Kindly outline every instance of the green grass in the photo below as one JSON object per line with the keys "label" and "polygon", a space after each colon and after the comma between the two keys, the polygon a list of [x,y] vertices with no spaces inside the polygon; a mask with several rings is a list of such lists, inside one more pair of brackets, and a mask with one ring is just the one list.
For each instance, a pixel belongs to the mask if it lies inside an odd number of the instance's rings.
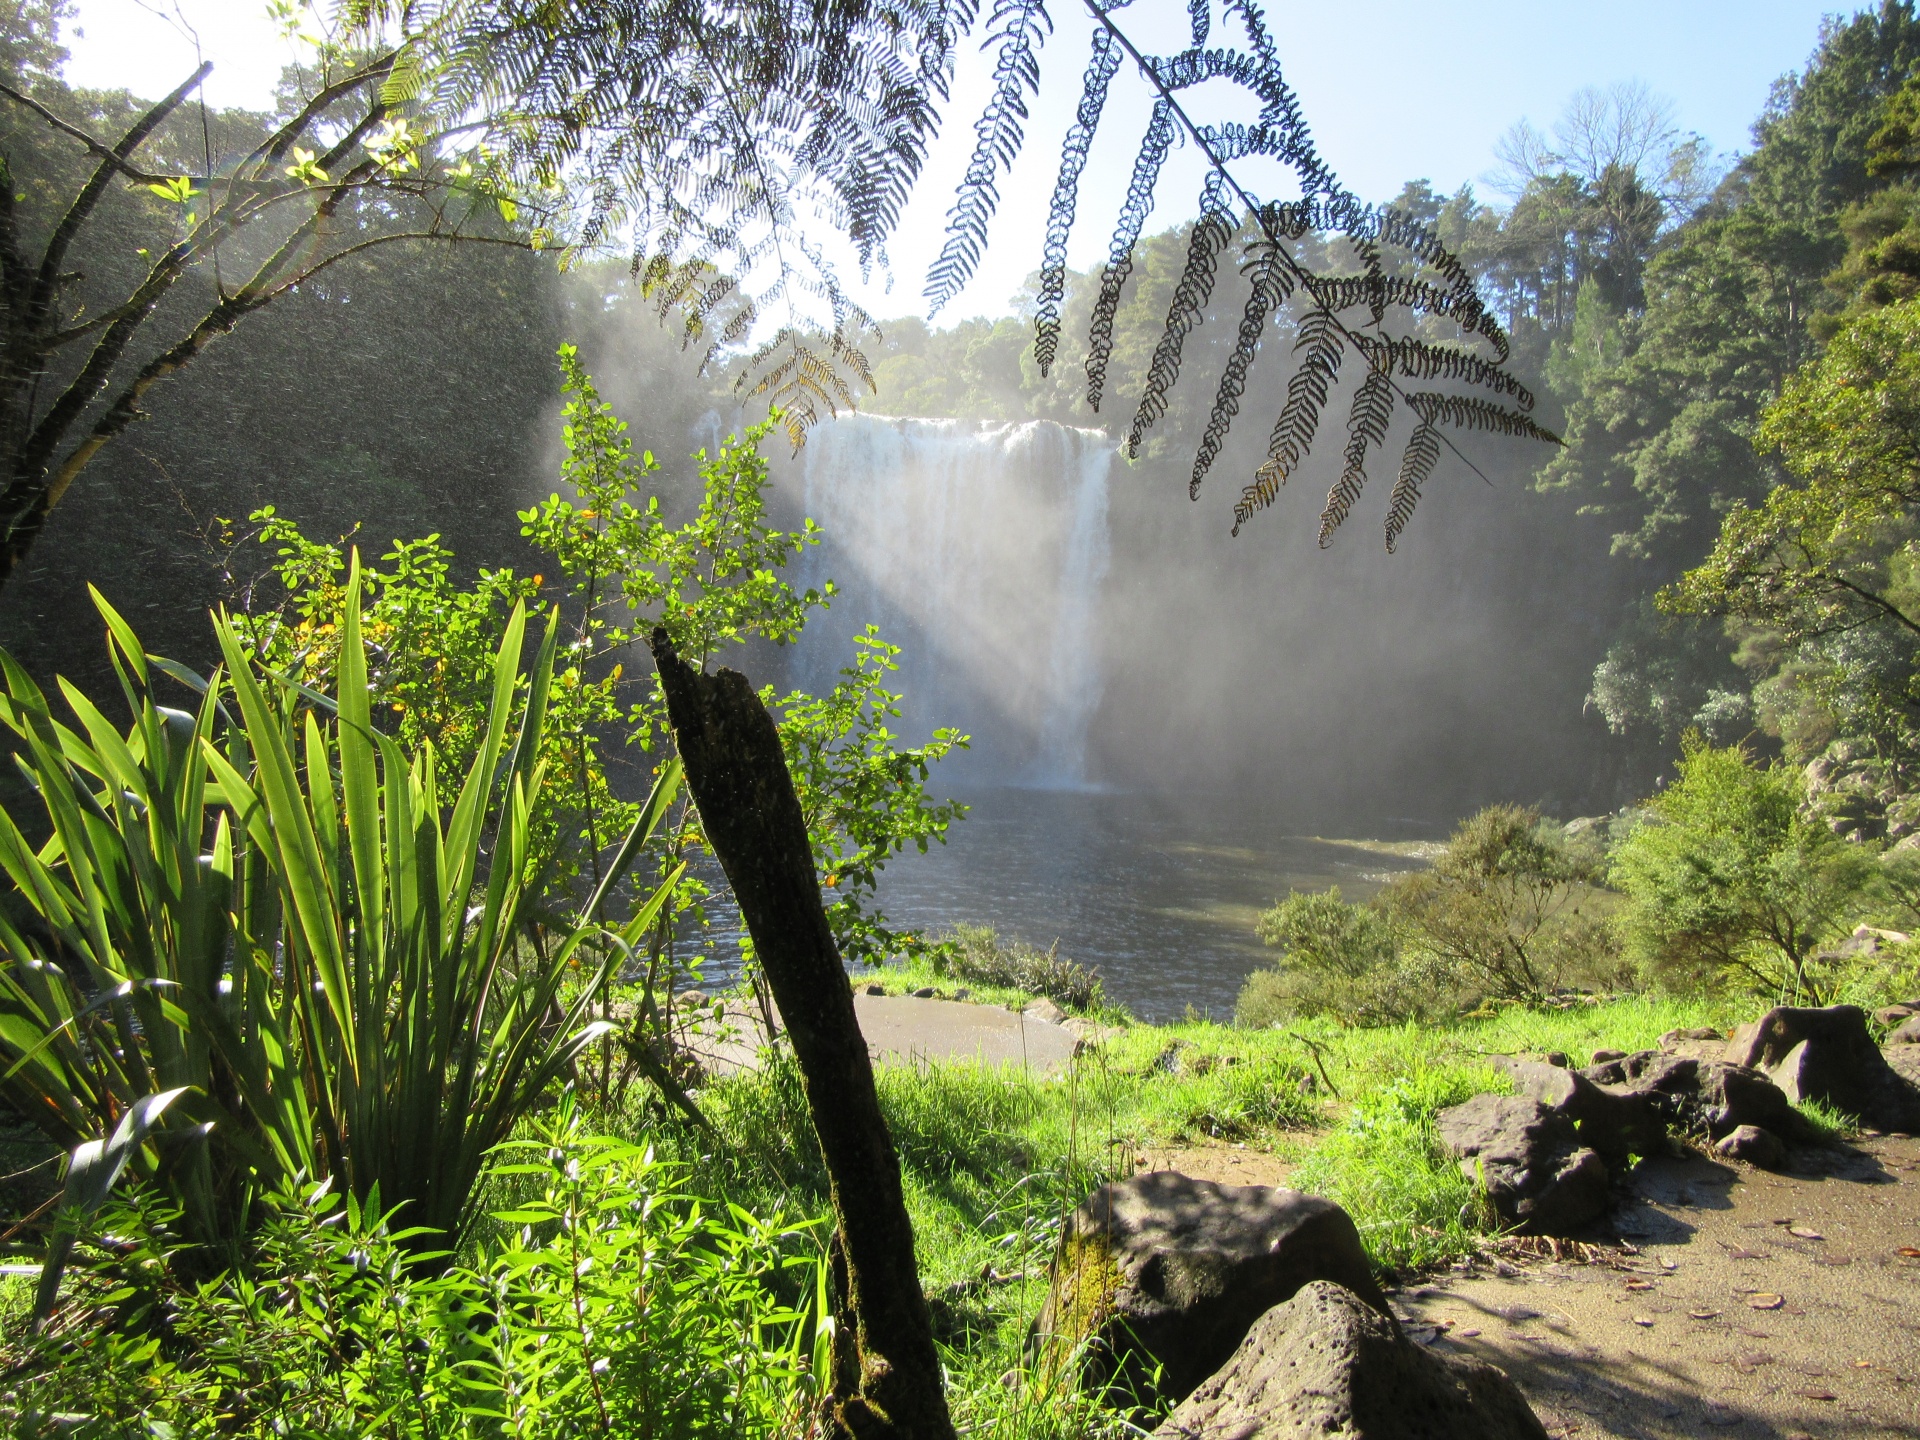
{"label": "green grass", "polygon": [[[1206,1022],[1123,1026],[1061,1074],[1044,1077],[969,1063],[924,1063],[879,1071],[879,1092],[899,1151],[923,1277],[947,1356],[958,1420],[971,1435],[1012,1437],[1089,1436],[1109,1423],[1066,1395],[1040,1395],[1001,1385],[1003,1373],[1020,1368],[1027,1328],[1044,1298],[1045,1273],[1064,1215],[1102,1181],[1127,1174],[1143,1147],[1237,1141],[1292,1161],[1291,1184],[1336,1199],[1351,1212],[1376,1266],[1402,1272],[1435,1267],[1470,1253],[1488,1237],[1488,1217],[1472,1186],[1435,1144],[1434,1111],[1507,1083],[1488,1063],[1494,1054],[1561,1050],[1583,1064],[1595,1048],[1645,1049],[1667,1030],[1729,1021],[1711,1005],[1635,997],[1559,1010],[1513,1010],[1444,1027],[1345,1029],[1324,1021],[1256,1032]],[[693,1171],[693,1188],[760,1211],[826,1212],[825,1182],[795,1071],[790,1062],[707,1086],[699,1100],[721,1134],[720,1144],[644,1105],[617,1119],[628,1133],[644,1133]],[[901,990],[919,976],[890,968],[878,973]]]}

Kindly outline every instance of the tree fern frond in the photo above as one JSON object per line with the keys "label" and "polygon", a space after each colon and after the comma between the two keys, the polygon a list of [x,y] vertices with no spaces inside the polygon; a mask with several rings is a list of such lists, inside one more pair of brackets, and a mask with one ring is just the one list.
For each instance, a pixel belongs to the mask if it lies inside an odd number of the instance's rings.
{"label": "tree fern frond", "polygon": [[1119,216],[1093,310],[1086,367],[1089,406],[1097,413],[1104,395],[1106,372],[1111,351],[1113,323],[1122,291],[1131,272],[1133,252],[1151,208],[1155,183],[1175,134],[1172,106],[1163,100],[1156,103],[1136,159],[1128,191]]}
{"label": "tree fern frond", "polygon": [[1410,521],[1421,494],[1421,489],[1437,462],[1439,455],[1439,441],[1434,421],[1423,417],[1409,440],[1391,496],[1385,527],[1386,547],[1390,554]]}
{"label": "tree fern frond", "polygon": [[1253,513],[1270,505],[1287,478],[1305,456],[1316,433],[1319,417],[1343,358],[1346,341],[1344,329],[1330,312],[1317,308],[1301,318],[1294,353],[1306,352],[1289,383],[1287,396],[1270,437],[1267,460],[1257,469],[1253,483],[1245,487],[1235,509],[1234,534]]}
{"label": "tree fern frond", "polygon": [[971,276],[986,245],[988,222],[997,206],[999,171],[1010,170],[1024,140],[1023,122],[1028,118],[1027,95],[1039,88],[1039,52],[1052,23],[1043,0],[995,0],[988,43],[998,45],[992,93],[975,125],[975,149],[948,216],[948,240],[930,269],[924,293],[934,314],[960,291]]}
{"label": "tree fern frond", "polygon": [[1165,327],[1151,359],[1138,408],[1126,441],[1129,456],[1137,458],[1140,443],[1146,430],[1165,413],[1168,393],[1178,378],[1185,336],[1198,326],[1216,279],[1218,255],[1232,237],[1235,226],[1224,206],[1222,179],[1217,172],[1209,174],[1201,200],[1201,218],[1192,229],[1186,261],[1172,297]]}
{"label": "tree fern frond", "polygon": [[1368,448],[1384,444],[1393,413],[1393,397],[1389,375],[1384,369],[1371,367],[1355,394],[1349,418],[1349,437],[1341,475],[1329,492],[1321,518],[1318,542],[1322,549],[1330,543],[1333,533],[1348,517],[1365,484],[1365,464]]}
{"label": "tree fern frond", "polygon": [[1507,409],[1482,397],[1438,392],[1414,392],[1405,397],[1407,405],[1429,423],[1560,444],[1560,437],[1538,425],[1530,416],[1520,411]]}
{"label": "tree fern frond", "polygon": [[1189,499],[1197,499],[1201,484],[1219,453],[1238,411],[1246,380],[1267,321],[1292,293],[1294,282],[1291,262],[1278,243],[1261,235],[1248,243],[1242,268],[1251,283],[1233,350],[1226,364],[1196,457],[1189,486]]}
{"label": "tree fern frond", "polygon": [[1421,340],[1355,334],[1355,344],[1373,363],[1407,378],[1426,380],[1444,379],[1477,385],[1514,398],[1521,411],[1531,411],[1536,399],[1517,376],[1485,358],[1455,346],[1435,344]]}
{"label": "tree fern frond", "polygon": [[1067,245],[1077,206],[1078,186],[1103,109],[1111,81],[1118,70],[1123,51],[1109,31],[1096,30],[1076,117],[1063,143],[1062,160],[1049,212],[1036,304],[1035,358],[1042,378],[1048,375],[1056,357],[1067,267]]}

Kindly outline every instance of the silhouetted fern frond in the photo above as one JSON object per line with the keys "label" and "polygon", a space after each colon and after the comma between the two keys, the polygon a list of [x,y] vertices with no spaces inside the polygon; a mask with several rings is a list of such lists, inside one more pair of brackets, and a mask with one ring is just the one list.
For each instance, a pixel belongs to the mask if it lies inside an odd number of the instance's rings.
{"label": "silhouetted fern frond", "polygon": [[1439,457],[1439,425],[1553,442],[1557,439],[1522,412],[1507,409],[1481,397],[1439,392],[1416,392],[1405,396],[1406,405],[1419,421],[1409,441],[1392,495],[1386,522],[1386,548],[1391,552],[1409,523],[1425,483]]}
{"label": "silhouetted fern frond", "polygon": [[1320,415],[1342,362],[1346,341],[1345,330],[1330,310],[1313,309],[1301,320],[1294,348],[1296,354],[1305,353],[1290,380],[1285,401],[1270,436],[1267,461],[1257,471],[1254,483],[1246,488],[1236,509],[1236,530],[1256,510],[1270,505],[1289,475],[1306,455],[1317,430]]}
{"label": "silhouetted fern frond", "polygon": [[1111,352],[1113,324],[1121,293],[1132,270],[1133,252],[1151,208],[1154,186],[1175,134],[1172,106],[1163,100],[1156,104],[1140,149],[1110,247],[1093,311],[1086,364],[1089,406],[1097,413],[1104,395],[1106,371]]}
{"label": "silhouetted fern frond", "polygon": [[1214,404],[1197,452],[1189,487],[1190,500],[1196,498],[1203,479],[1217,457],[1238,411],[1246,380],[1268,318],[1279,310],[1294,289],[1293,266],[1280,245],[1262,235],[1249,242],[1243,262],[1243,274],[1249,279],[1249,291],[1236,339],[1236,344],[1223,373]]}
{"label": "silhouetted fern frond", "polygon": [[1391,553],[1410,520],[1424,485],[1439,457],[1439,441],[1435,424],[1431,419],[1422,418],[1409,440],[1390,499],[1385,528],[1386,548]]}
{"label": "silhouetted fern frond", "polygon": [[1128,455],[1136,458],[1145,432],[1166,410],[1167,394],[1177,380],[1185,336],[1199,325],[1215,281],[1218,255],[1232,237],[1236,225],[1224,205],[1224,183],[1217,172],[1208,175],[1201,202],[1201,218],[1192,228],[1186,262],[1174,292],[1164,330],[1151,359],[1139,406],[1127,439]]}
{"label": "silhouetted fern frond", "polygon": [[[869,383],[851,308],[801,219],[821,214],[849,237],[861,269],[885,260],[885,246],[937,132],[960,43],[980,26],[994,74],[925,292],[934,309],[953,300],[974,273],[1037,92],[1050,0],[891,0],[883,7],[775,0],[725,8],[700,0],[609,0],[558,6],[539,0],[435,0],[426,6],[369,5],[366,24],[425,16],[404,103],[454,116],[482,115],[502,172],[582,198],[567,243],[590,246],[630,236],[650,299],[683,312],[682,343],[738,344],[785,312],[776,337],[758,349],[759,391],[780,397],[798,433]],[[1087,401],[1097,412],[1106,398],[1116,321],[1170,147],[1183,136],[1203,153],[1210,175],[1176,290],[1125,439],[1133,451],[1166,413],[1192,335],[1213,296],[1220,254],[1242,225],[1252,226],[1241,269],[1250,290],[1193,464],[1191,494],[1218,460],[1244,400],[1267,324],[1288,302],[1300,308],[1290,373],[1265,459],[1235,507],[1236,531],[1305,460],[1349,347],[1366,358],[1366,405],[1349,422],[1349,461],[1328,496],[1328,534],[1352,507],[1384,408],[1413,407],[1423,448],[1449,425],[1543,436],[1523,418],[1533,399],[1508,369],[1511,344],[1466,267],[1431,227],[1403,212],[1368,205],[1346,189],[1318,152],[1257,0],[1185,0],[1183,37],[1164,53],[1146,53],[1114,23],[1129,0],[1091,0],[1096,33],[1050,203],[1035,306],[1035,359],[1047,375],[1059,358],[1070,239],[1089,153],[1127,59],[1154,100],[1092,298],[1086,353]],[[1239,161],[1274,161],[1289,199],[1277,203],[1252,193],[1233,171]],[[1244,101],[1236,120],[1204,124],[1188,114],[1182,98],[1204,87],[1211,111],[1224,90]],[[1477,392],[1416,408],[1401,382]],[[1409,512],[1431,463],[1404,468],[1395,504]],[[815,336],[822,301],[833,317],[831,335]]]}
{"label": "silhouetted fern frond", "polygon": [[1064,141],[1061,165],[1049,212],[1036,304],[1036,359],[1041,376],[1047,377],[1056,358],[1067,269],[1067,244],[1077,205],[1078,186],[1111,82],[1119,67],[1122,49],[1107,30],[1096,30],[1076,117]]}
{"label": "silhouetted fern frond", "polygon": [[1393,402],[1388,372],[1376,366],[1369,370],[1355,394],[1349,418],[1349,437],[1341,475],[1329,492],[1320,522],[1319,545],[1325,549],[1335,531],[1345,520],[1359,497],[1366,480],[1365,463],[1368,449],[1384,444],[1393,413]]}
{"label": "silhouetted fern frond", "polygon": [[998,46],[992,93],[975,125],[975,149],[948,216],[948,240],[930,269],[925,289],[931,313],[939,310],[964,287],[987,243],[987,225],[998,204],[998,173],[1010,169],[1024,139],[1023,123],[1028,117],[1027,95],[1039,88],[1039,49],[1053,25],[1042,0],[996,0],[989,23],[989,43]]}

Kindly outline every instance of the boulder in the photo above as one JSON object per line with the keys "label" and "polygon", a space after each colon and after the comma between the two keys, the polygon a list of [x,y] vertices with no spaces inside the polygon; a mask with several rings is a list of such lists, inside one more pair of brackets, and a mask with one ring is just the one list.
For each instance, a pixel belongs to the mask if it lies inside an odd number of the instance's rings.
{"label": "boulder", "polygon": [[1786,1145],[1772,1132],[1759,1126],[1747,1124],[1737,1127],[1713,1146],[1715,1153],[1725,1158],[1743,1162],[1766,1170],[1778,1170],[1784,1166],[1786,1159]]}
{"label": "boulder", "polygon": [[1808,1143],[1818,1138],[1784,1092],[1762,1072],[1716,1060],[1649,1050],[1589,1067],[1580,1074],[1603,1087],[1641,1096],[1675,1131],[1717,1140],[1745,1123],[1767,1128],[1791,1143]]}
{"label": "boulder", "polygon": [[1884,1028],[1896,1028],[1914,1015],[1918,1007],[1909,1003],[1900,1003],[1879,1008],[1873,1012],[1873,1019]]}
{"label": "boulder", "polygon": [[1613,1060],[1624,1059],[1628,1052],[1609,1048],[1601,1048],[1593,1051],[1590,1058],[1590,1064],[1597,1065]]}
{"label": "boulder", "polygon": [[1181,1401],[1228,1360],[1258,1318],[1311,1281],[1330,1280],[1352,1292],[1395,1326],[1350,1216],[1332,1201],[1275,1187],[1222,1185],[1163,1170],[1096,1189],[1067,1219],[1035,1334],[1042,1370],[1056,1370],[1085,1344],[1081,1384],[1122,1404],[1146,1405],[1156,1398]]}
{"label": "boulder", "polygon": [[1821,1007],[1775,1007],[1729,1044],[1727,1059],[1734,1064],[1763,1070],[1793,1102],[1818,1101],[1855,1118],[1872,1128],[1890,1131],[1920,1131],[1920,1089],[1890,1068],[1868,1031],[1865,1012],[1855,1005]]}
{"label": "boulder", "polygon": [[1583,1143],[1574,1120],[1531,1097],[1482,1094],[1436,1114],[1435,1123],[1440,1142],[1458,1159],[1463,1173],[1483,1186],[1492,1205],[1507,1225],[1531,1234],[1567,1235],[1597,1220],[1608,1209],[1610,1176],[1604,1158]]}
{"label": "boulder", "polygon": [[1604,1088],[1582,1073],[1553,1065],[1510,1061],[1504,1066],[1517,1091],[1571,1121],[1580,1143],[1597,1151],[1612,1167],[1625,1167],[1633,1156],[1651,1155],[1663,1147],[1666,1132],[1664,1119],[1644,1094]]}
{"label": "boulder", "polygon": [[1920,1014],[1903,1021],[1887,1035],[1884,1042],[1886,1046],[1899,1046],[1920,1044]]}
{"label": "boulder", "polygon": [[1044,996],[1032,1001],[1020,1012],[1027,1021],[1040,1021],[1051,1024],[1059,1024],[1067,1018],[1066,1012],[1054,1001]]}
{"label": "boulder", "polygon": [[1661,1035],[1656,1043],[1662,1051],[1671,1051],[1684,1044],[1696,1042],[1718,1041],[1724,1038],[1719,1030],[1703,1027],[1674,1029]]}
{"label": "boulder", "polygon": [[1264,1314],[1224,1366],[1183,1401],[1154,1433],[1154,1440],[1327,1440],[1547,1440],[1545,1430],[1509,1377],[1483,1362],[1425,1349],[1406,1338],[1394,1324],[1337,1284],[1313,1282]]}

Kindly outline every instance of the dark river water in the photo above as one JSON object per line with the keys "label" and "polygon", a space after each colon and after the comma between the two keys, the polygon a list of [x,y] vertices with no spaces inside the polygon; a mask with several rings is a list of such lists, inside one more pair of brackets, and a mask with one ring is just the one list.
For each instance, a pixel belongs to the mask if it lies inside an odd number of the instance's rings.
{"label": "dark river water", "polygon": [[[1271,958],[1254,933],[1255,916],[1291,889],[1322,889],[1337,883],[1348,900],[1370,896],[1389,876],[1418,866],[1424,845],[1445,833],[1432,825],[1384,819],[1368,824],[1360,841],[1308,834],[1279,820],[1233,814],[1223,802],[1187,803],[1141,794],[1000,789],[961,794],[971,808],[946,845],[900,855],[883,874],[880,905],[892,923],[938,932],[958,923],[991,924],[1002,936],[1045,948],[1058,940],[1059,953],[1100,970],[1108,997],[1145,1019],[1178,1019],[1187,1009],[1227,1020],[1245,976]],[[722,928],[735,919],[714,913]]]}

